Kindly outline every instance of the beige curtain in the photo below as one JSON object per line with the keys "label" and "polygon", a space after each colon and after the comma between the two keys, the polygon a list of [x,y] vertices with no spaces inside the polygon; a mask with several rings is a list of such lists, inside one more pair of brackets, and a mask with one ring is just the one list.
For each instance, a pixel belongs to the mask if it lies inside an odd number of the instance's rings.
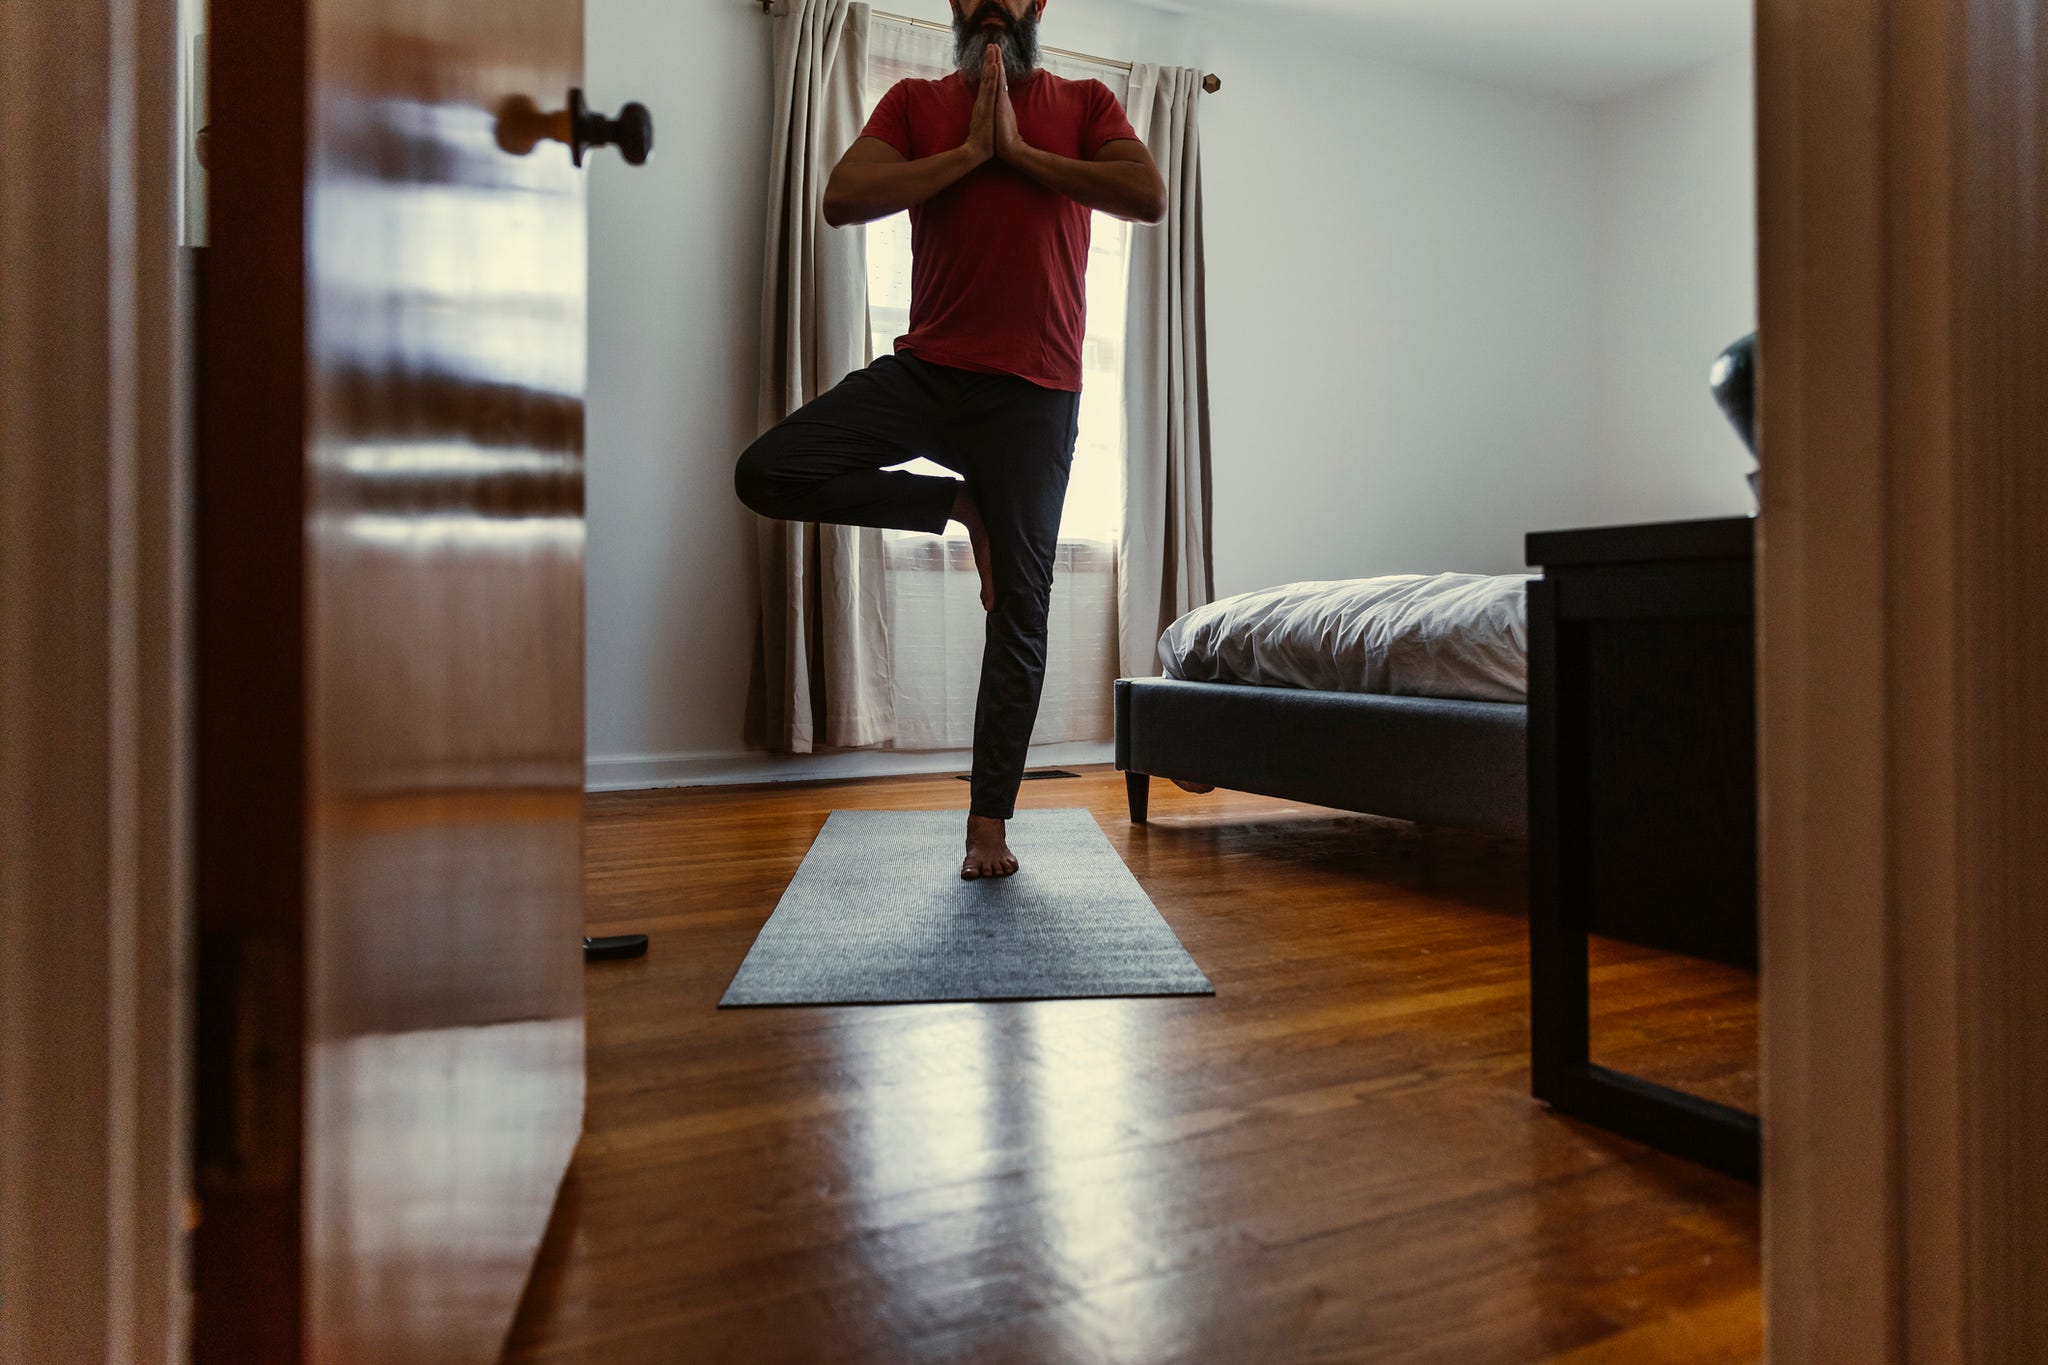
{"label": "beige curtain", "polygon": [[1168,210],[1162,224],[1134,229],[1130,260],[1126,362],[1126,476],[1118,566],[1119,667],[1125,677],[1157,674],[1156,640],[1177,617],[1213,597],[1202,210],[1197,119],[1202,80],[1199,70],[1139,63],[1132,68],[1126,111],[1166,179]]}
{"label": "beige curtain", "polygon": [[[761,346],[759,419],[763,430],[870,361],[862,232],[828,227],[820,211],[824,186],[835,163],[861,132],[870,7],[852,0],[783,0],[773,21],[775,110],[770,153]],[[893,734],[884,588],[883,536],[880,530],[760,520],[756,529],[761,615],[747,723],[748,742],[788,753],[878,744]]]}

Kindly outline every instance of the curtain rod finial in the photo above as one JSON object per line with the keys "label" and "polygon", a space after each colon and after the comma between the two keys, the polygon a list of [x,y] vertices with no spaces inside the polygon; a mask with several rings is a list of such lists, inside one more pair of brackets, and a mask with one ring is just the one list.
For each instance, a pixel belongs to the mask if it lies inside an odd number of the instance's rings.
{"label": "curtain rod finial", "polygon": [[1203,77],[1202,88],[1207,92],[1213,94],[1220,90],[1222,83],[1219,77],[1212,72]]}

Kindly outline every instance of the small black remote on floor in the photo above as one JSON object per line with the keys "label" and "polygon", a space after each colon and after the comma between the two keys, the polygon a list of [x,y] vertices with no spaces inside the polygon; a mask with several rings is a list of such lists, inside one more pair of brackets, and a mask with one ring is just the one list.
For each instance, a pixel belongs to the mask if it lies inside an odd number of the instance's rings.
{"label": "small black remote on floor", "polygon": [[583,938],[585,961],[632,958],[644,955],[648,947],[648,936],[643,934],[626,934],[619,935]]}

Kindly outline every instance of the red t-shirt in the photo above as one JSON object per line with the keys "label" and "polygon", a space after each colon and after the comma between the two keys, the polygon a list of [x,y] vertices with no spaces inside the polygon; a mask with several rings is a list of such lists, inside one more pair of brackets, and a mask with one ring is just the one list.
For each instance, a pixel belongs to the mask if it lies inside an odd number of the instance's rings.
{"label": "red t-shirt", "polygon": [[[1086,268],[1093,211],[994,158],[911,210],[913,262],[909,331],[895,345],[935,364],[1014,375],[1047,388],[1081,390]],[[1033,147],[1073,159],[1090,159],[1108,142],[1136,137],[1114,95],[1099,80],[1069,81],[1042,69],[1009,88],[1020,137]],[[956,72],[938,80],[905,79],[887,91],[864,130],[913,161],[955,149],[966,140],[977,91]]]}

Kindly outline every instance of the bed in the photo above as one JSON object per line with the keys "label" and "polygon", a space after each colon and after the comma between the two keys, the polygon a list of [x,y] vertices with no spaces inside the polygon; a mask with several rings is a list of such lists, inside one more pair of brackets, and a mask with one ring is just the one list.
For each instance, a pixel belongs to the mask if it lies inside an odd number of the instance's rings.
{"label": "bed", "polygon": [[1436,574],[1295,583],[1220,600],[1182,616],[1160,638],[1163,677],[1118,679],[1114,691],[1115,767],[1125,772],[1131,820],[1144,824],[1153,776],[1423,823],[1519,837],[1527,834],[1526,575]]}

